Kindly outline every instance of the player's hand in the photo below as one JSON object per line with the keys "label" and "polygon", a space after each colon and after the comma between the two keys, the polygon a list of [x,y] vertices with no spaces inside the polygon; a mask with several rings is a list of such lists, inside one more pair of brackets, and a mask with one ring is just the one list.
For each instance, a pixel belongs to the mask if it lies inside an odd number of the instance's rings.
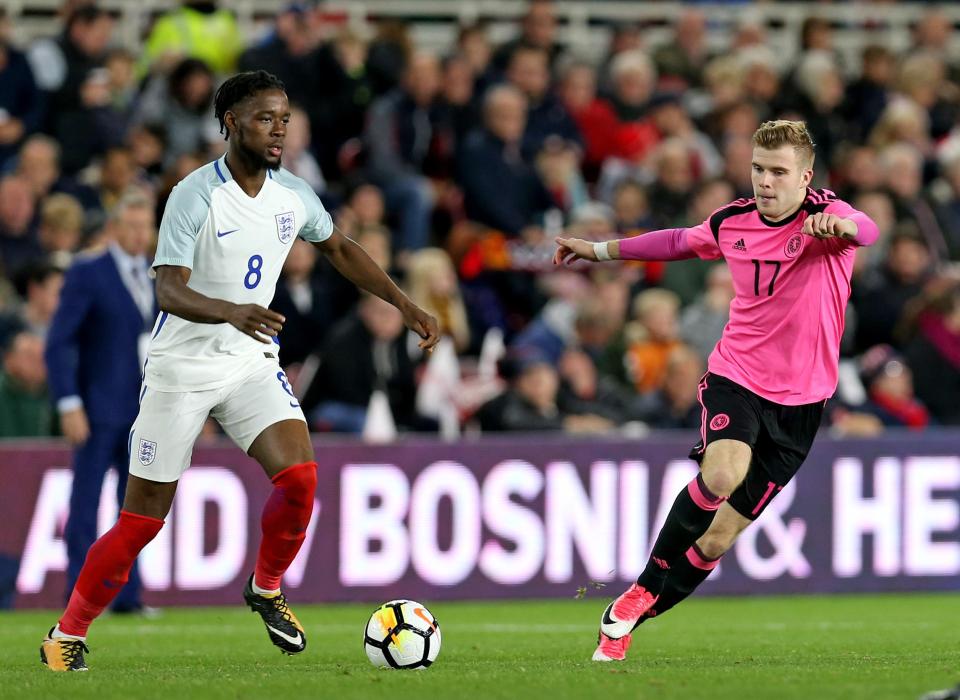
{"label": "player's hand", "polygon": [[282,329],[285,317],[276,312],[255,304],[233,305],[227,316],[227,322],[245,334],[267,345],[273,342],[272,338],[277,336]]}
{"label": "player's hand", "polygon": [[412,303],[401,309],[405,326],[423,339],[418,343],[418,347],[430,353],[440,340],[439,326],[435,317]]}
{"label": "player's hand", "polygon": [[801,233],[822,239],[834,237],[841,238],[853,238],[857,232],[857,227],[854,222],[836,215],[821,212],[808,216],[804,222]]}
{"label": "player's hand", "polygon": [[569,264],[580,259],[594,262],[598,262],[596,256],[592,242],[577,238],[558,238],[554,239],[558,246],[553,259],[554,265]]}
{"label": "player's hand", "polygon": [[61,429],[65,437],[70,444],[74,446],[79,446],[84,444],[88,440],[90,433],[89,423],[84,409],[80,407],[75,409],[61,413],[60,418]]}

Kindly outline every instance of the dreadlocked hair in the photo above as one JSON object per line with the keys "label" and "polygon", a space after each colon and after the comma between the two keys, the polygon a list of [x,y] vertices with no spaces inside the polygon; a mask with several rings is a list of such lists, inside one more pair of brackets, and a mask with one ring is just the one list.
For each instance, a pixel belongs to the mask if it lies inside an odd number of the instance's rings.
{"label": "dreadlocked hair", "polygon": [[229,135],[225,123],[225,112],[232,110],[235,105],[249,97],[261,91],[274,89],[285,90],[284,84],[279,78],[263,70],[257,70],[240,73],[229,78],[217,89],[214,100],[215,115],[220,125],[220,133],[225,135],[225,141]]}

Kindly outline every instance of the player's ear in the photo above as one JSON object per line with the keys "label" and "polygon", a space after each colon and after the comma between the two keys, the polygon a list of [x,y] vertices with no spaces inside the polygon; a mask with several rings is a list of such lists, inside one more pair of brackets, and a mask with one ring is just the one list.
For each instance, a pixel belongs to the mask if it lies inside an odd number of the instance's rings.
{"label": "player's ear", "polygon": [[229,110],[224,113],[224,124],[227,129],[227,133],[228,137],[231,133],[235,133],[237,130],[237,121],[236,116],[234,112]]}

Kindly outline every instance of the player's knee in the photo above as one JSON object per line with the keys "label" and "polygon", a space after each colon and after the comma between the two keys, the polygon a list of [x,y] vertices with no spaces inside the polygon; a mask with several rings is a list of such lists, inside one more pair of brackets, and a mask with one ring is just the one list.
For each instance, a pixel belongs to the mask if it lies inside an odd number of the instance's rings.
{"label": "player's knee", "polygon": [[749,445],[738,441],[730,440],[723,440],[709,445],[703,461],[701,472],[704,483],[713,494],[720,497],[728,497],[744,479],[749,468],[751,453]]}
{"label": "player's knee", "polygon": [[304,506],[312,504],[317,484],[317,464],[311,461],[292,466],[282,471],[273,478],[273,483],[284,490],[284,494],[288,502]]}
{"label": "player's knee", "polygon": [[131,477],[128,481],[123,504],[123,510],[140,515],[162,520],[168,515],[176,489],[176,482],[165,483],[157,482]]}
{"label": "player's knee", "polygon": [[720,497],[728,497],[737,487],[744,477],[739,471],[731,465],[727,464],[712,464],[704,467],[702,471],[703,482],[713,495]]}
{"label": "player's knee", "polygon": [[316,459],[312,444],[308,442],[300,451],[296,462],[292,462],[298,464],[311,463],[315,463]]}

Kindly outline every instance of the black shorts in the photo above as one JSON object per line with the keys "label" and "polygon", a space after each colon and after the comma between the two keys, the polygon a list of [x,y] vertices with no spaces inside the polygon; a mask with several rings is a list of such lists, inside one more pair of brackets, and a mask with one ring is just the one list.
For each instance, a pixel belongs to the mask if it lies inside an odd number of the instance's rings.
{"label": "black shorts", "polygon": [[701,439],[691,451],[690,457],[700,463],[708,444],[716,440],[731,439],[747,443],[753,450],[752,460],[745,479],[729,497],[728,502],[738,513],[751,520],[756,519],[779,492],[794,476],[807,456],[820,424],[825,402],[821,401],[804,405],[790,406],[774,403],[723,377],[709,372],[701,379],[698,395],[702,408]]}

